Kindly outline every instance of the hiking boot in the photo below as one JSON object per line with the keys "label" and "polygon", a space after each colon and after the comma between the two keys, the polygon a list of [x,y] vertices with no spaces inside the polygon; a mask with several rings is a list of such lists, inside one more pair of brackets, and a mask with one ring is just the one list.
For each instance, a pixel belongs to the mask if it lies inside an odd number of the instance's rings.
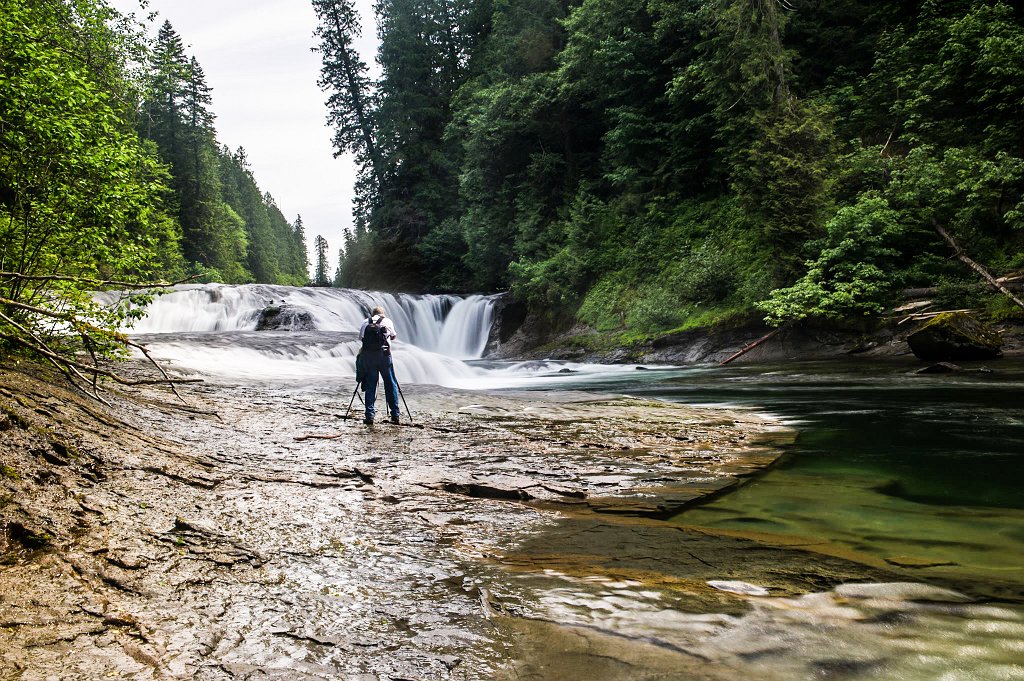
{"label": "hiking boot", "polygon": [[363,421],[364,425],[371,426],[374,424],[374,423],[373,419],[364,419]]}
{"label": "hiking boot", "polygon": [[398,415],[392,415],[390,420],[392,424],[400,424],[400,419]]}

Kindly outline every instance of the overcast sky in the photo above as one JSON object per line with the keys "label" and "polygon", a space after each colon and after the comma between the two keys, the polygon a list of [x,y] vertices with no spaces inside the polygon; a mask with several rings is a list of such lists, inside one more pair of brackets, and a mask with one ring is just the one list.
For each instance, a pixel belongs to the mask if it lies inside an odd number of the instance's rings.
{"label": "overcast sky", "polygon": [[[309,0],[150,0],[147,12],[139,9],[139,0],[109,0],[111,5],[126,14],[134,12],[141,20],[154,10],[159,15],[149,29],[153,35],[166,18],[184,41],[188,55],[196,57],[204,70],[212,94],[218,140],[232,149],[243,146],[260,189],[271,194],[290,223],[301,213],[310,257],[314,258],[312,240],[321,233],[330,245],[331,274],[335,266],[344,228],[350,227],[355,167],[349,156],[333,158],[332,131],[326,124],[325,94],[316,85],[321,65],[320,56],[310,51],[317,41],[312,34],[318,22]],[[357,46],[364,61],[375,69],[376,42],[371,0],[356,0],[364,25],[362,44]]]}

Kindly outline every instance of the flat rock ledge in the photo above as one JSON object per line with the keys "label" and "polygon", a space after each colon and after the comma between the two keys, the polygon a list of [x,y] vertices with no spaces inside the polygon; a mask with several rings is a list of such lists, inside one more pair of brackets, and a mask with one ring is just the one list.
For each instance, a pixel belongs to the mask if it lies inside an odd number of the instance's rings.
{"label": "flat rock ledge", "polygon": [[241,385],[195,385],[180,388],[188,405],[153,386],[106,394],[110,408],[29,373],[0,370],[0,678],[341,678],[494,679],[509,660],[509,639],[495,629],[492,592],[508,592],[507,572],[493,562],[564,518],[647,522],[733,488],[774,461],[791,432],[752,413],[576,393],[486,394],[405,385],[419,427],[366,426],[343,410],[349,386],[316,392]]}
{"label": "flat rock ledge", "polygon": [[750,413],[709,409],[623,397],[599,397],[576,394],[550,398],[554,401],[538,406],[535,399],[503,397],[486,405],[465,405],[457,411],[486,451],[466,450],[465,455],[408,468],[401,476],[402,482],[475,498],[522,501],[542,505],[564,506],[573,511],[664,518],[732,490],[772,465],[793,436],[792,431]]}

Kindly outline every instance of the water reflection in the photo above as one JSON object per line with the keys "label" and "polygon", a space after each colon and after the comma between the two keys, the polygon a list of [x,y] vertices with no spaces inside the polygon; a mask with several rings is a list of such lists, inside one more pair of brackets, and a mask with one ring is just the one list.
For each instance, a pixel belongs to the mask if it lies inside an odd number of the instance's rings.
{"label": "water reflection", "polygon": [[678,523],[732,531],[820,538],[891,565],[918,570],[922,578],[984,583],[983,593],[1024,600],[1024,494],[1024,361],[1003,359],[994,372],[925,376],[911,373],[918,365],[911,361],[848,363],[800,363],[780,367],[764,366],[712,367],[639,372],[627,382],[617,375],[584,386],[690,403],[738,405],[774,413],[798,428],[799,437],[781,466],[749,485],[716,502],[681,514]]}

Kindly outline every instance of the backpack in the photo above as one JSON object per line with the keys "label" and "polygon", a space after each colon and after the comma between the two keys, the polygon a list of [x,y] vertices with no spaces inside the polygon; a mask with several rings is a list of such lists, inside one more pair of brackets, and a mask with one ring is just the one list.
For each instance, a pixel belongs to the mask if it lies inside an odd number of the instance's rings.
{"label": "backpack", "polygon": [[361,353],[374,352],[382,352],[386,355],[390,350],[389,343],[385,329],[381,324],[384,318],[382,316],[378,317],[376,323],[373,316],[371,316],[365,329],[363,335]]}

